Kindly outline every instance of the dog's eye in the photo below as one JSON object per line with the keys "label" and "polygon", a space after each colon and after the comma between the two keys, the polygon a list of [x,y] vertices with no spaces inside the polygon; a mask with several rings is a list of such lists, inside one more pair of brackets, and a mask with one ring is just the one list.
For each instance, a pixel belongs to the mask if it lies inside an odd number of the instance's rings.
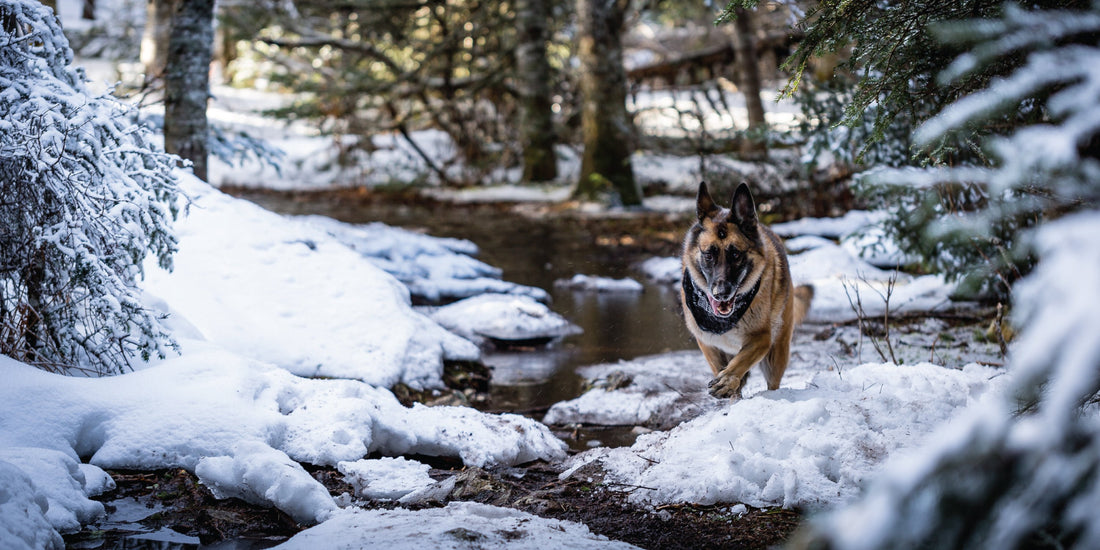
{"label": "dog's eye", "polygon": [[713,261],[717,255],[717,248],[712,246],[706,249],[702,253],[703,259],[707,261]]}

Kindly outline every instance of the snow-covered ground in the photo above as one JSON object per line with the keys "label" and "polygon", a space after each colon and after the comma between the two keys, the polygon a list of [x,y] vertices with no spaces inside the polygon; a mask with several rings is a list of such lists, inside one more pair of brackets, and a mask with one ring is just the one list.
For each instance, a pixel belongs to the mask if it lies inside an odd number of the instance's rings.
{"label": "snow-covered ground", "polygon": [[[415,271],[421,255],[442,255],[441,265],[461,266],[477,248],[461,241],[437,239],[377,226],[355,226],[314,218],[290,218],[273,214],[183,175],[183,187],[192,200],[189,212],[178,224],[180,247],[172,274],[148,265],[144,286],[150,303],[167,313],[183,354],[143,366],[134,373],[99,380],[49,374],[3,357],[0,364],[6,384],[0,389],[0,466],[6,497],[0,541],[57,543],[56,533],[74,530],[103,517],[103,504],[89,499],[113,486],[103,468],[153,469],[179,467],[193,471],[216,495],[276,506],[303,523],[411,522],[414,512],[346,513],[301,464],[341,465],[350,478],[369,481],[371,468],[393,473],[393,464],[357,463],[371,452],[396,457],[408,454],[453,456],[472,466],[512,465],[537,459],[564,460],[566,447],[542,424],[517,415],[491,415],[460,407],[402,407],[385,387],[398,383],[438,389],[443,360],[478,358],[479,347],[447,330],[410,305],[409,289],[387,272]],[[744,502],[756,505],[827,504],[849,498],[887,455],[910,446],[936,424],[996,386],[998,370],[950,361],[948,367],[838,364],[820,357],[797,356],[795,366],[779,392],[750,385],[747,399],[733,405],[700,396],[708,375],[697,352],[651,357],[617,369],[634,372],[634,393],[595,390],[578,399],[594,403],[594,414],[643,424],[659,411],[667,417],[657,427],[674,429],[641,437],[633,448],[595,450],[572,459],[578,464],[599,459],[611,478],[650,488],[635,495],[642,502]],[[791,259],[794,266],[806,253],[822,255],[795,271],[819,286],[821,303],[839,302],[838,289],[821,281],[862,272],[873,282],[886,275],[827,240]],[[461,312],[445,323],[460,334],[475,323],[515,314],[552,321],[552,330],[568,330],[544,305],[522,295],[497,299],[507,307],[489,316]],[[422,478],[389,475],[385,487],[360,489],[363,494],[397,494],[415,490]],[[459,506],[453,509],[456,526],[469,514],[530,523],[515,512]],[[421,277],[445,286],[468,275],[496,281],[480,267],[468,273],[450,266],[446,273]],[[561,525],[550,528],[587,541],[591,534]],[[947,294],[942,282],[929,290],[936,297]],[[325,526],[300,540],[338,530]],[[645,382],[645,372],[664,377]],[[443,323],[445,307],[433,313]],[[496,290],[489,282],[479,292]]]}
{"label": "snow-covered ground", "polygon": [[[143,284],[148,305],[166,314],[182,353],[111,378],[68,377],[45,372],[0,356],[0,543],[1,548],[63,547],[61,534],[102,520],[105,506],[94,498],[115,486],[105,469],[185,468],[216,494],[279,508],[304,525],[318,524],[286,542],[288,548],[325,546],[442,546],[474,535],[486,548],[627,546],[592,535],[585,527],[481,504],[457,503],[431,510],[362,511],[349,498],[333,499],[302,465],[327,465],[341,470],[360,498],[398,499],[429,488],[418,455],[455,457],[468,466],[489,467],[567,459],[566,446],[542,423],[513,414],[486,414],[464,407],[402,407],[388,388],[397,383],[428,390],[441,388],[444,361],[478,359],[482,350],[468,339],[508,330],[559,337],[571,330],[544,305],[545,291],[501,281],[499,270],[474,259],[474,243],[429,237],[379,225],[353,226],[322,218],[278,216],[183,174],[182,187],[192,204],[177,225],[180,249],[171,274],[148,264]],[[883,316],[889,287],[891,312],[927,311],[948,306],[949,285],[937,277],[894,276],[887,260],[870,263],[852,252],[865,218],[858,214],[840,221],[816,220],[780,229],[791,237],[793,278],[817,288],[809,326],[800,332],[791,371],[779,391],[765,391],[758,376],[751,377],[746,399],[733,403],[711,399],[702,391],[710,374],[698,352],[678,352],[585,371],[604,385],[552,409],[546,421],[644,424],[664,431],[643,435],[632,447],[595,449],[570,458],[571,466],[600,463],[609,482],[637,487],[630,497],[641,504],[739,502],[755,505],[820,506],[849,500],[888,456],[914,448],[935,426],[1000,388],[1002,372],[931,344],[928,354],[939,366],[903,355],[902,365],[867,363],[835,350],[864,341],[851,327],[836,328],[819,347],[807,343],[828,330],[828,323],[853,319],[856,292],[865,315]],[[281,173],[259,165],[212,164],[214,182],[298,189],[416,180],[426,172],[404,142],[382,135],[357,172],[332,170],[336,152],[330,140],[268,121],[247,112],[271,98],[225,88],[216,90],[212,118],[227,126],[257,129],[289,153]],[[640,155],[637,165],[642,178],[665,181],[673,188],[693,188],[699,180],[698,160]],[[496,293],[491,312],[413,309],[412,295],[431,301],[475,296]],[[673,284],[679,278],[676,259],[648,261],[645,273]],[[492,198],[536,199],[529,189],[497,188],[478,192]],[[438,132],[416,134],[425,149],[445,152],[450,145]],[[650,208],[691,209],[691,201],[665,198],[652,201]],[[576,156],[564,149],[563,182],[575,171]],[[565,184],[535,191],[553,201],[564,196]],[[476,193],[448,196],[454,200],[480,200]],[[492,325],[513,318],[512,326]]]}

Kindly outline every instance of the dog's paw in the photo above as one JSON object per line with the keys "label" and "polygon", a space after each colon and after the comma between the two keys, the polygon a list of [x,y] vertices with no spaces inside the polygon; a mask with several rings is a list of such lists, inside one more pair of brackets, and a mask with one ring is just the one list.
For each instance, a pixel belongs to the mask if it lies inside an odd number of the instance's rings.
{"label": "dog's paw", "polygon": [[730,377],[720,377],[712,379],[708,384],[708,390],[709,394],[716,398],[728,398],[732,400],[736,400],[741,398],[741,392],[740,381]]}

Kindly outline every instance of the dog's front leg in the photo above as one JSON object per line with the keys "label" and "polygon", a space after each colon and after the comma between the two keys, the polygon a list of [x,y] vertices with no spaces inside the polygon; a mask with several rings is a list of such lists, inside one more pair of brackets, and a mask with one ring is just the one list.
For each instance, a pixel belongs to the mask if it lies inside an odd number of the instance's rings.
{"label": "dog's front leg", "polygon": [[711,395],[718,398],[726,398],[739,399],[741,395],[741,383],[746,373],[766,355],[772,344],[768,333],[758,335],[752,335],[746,338],[746,343],[742,348],[717,375],[708,385],[708,390]]}

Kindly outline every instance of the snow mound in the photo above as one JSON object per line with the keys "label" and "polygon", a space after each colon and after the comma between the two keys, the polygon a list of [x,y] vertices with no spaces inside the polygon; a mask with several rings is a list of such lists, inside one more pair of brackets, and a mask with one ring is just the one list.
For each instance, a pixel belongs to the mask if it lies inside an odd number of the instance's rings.
{"label": "snow mound", "polygon": [[580,274],[576,274],[570,279],[562,279],[555,281],[555,287],[566,288],[572,290],[594,292],[642,292],[644,288],[639,282],[629,278],[618,279]]}
{"label": "snow mound", "polygon": [[886,456],[915,445],[924,435],[999,384],[998,371],[972,364],[959,371],[924,363],[914,366],[867,364],[838,372],[822,372],[812,377],[804,390],[781,389],[729,404],[668,431],[642,435],[631,448],[595,449],[573,457],[563,478],[585,464],[598,461],[609,481],[635,486],[629,499],[642,504],[742,502],[752,506],[815,507],[852,499]]}
{"label": "snow mound", "polygon": [[429,476],[430,466],[420,462],[399,457],[385,457],[380,459],[362,459],[352,462],[345,461],[337,464],[338,471],[344,475],[344,480],[354,488],[356,496],[368,499],[396,500],[408,494],[432,485],[436,482]]}
{"label": "snow mound", "polygon": [[501,280],[502,270],[473,258],[479,253],[476,244],[467,240],[428,236],[378,223],[363,225],[348,224],[322,216],[307,216],[300,219],[308,225],[320,229],[364,256],[376,266],[392,275],[407,286],[412,294],[422,301],[434,303],[451,301],[485,293],[511,294],[530,297],[544,302],[549,300],[545,290]]}
{"label": "snow mound", "polygon": [[545,305],[529,297],[497,294],[485,294],[466,299],[437,309],[429,315],[433,320],[449,330],[472,341],[482,343],[488,342],[507,344],[545,343],[549,341],[582,332],[580,328],[551,310]]}
{"label": "snow mound", "polygon": [[106,484],[95,475],[90,485],[84,473],[97,471],[77,464],[83,455],[94,467],[149,470],[178,467],[194,471],[220,494],[276,506],[302,521],[320,520],[331,507],[327,492],[296,463],[326,465],[357,460],[373,452],[385,455],[415,454],[458,457],[471,466],[512,465],[537,459],[561,460],[566,446],[542,424],[519,415],[492,415],[460,407],[403,407],[390,392],[355,380],[304,379],[268,364],[258,363],[218,348],[203,349],[199,342],[188,354],[130,374],[100,379],[73,378],[47,373],[0,355],[0,401],[9,405],[0,421],[0,460],[23,471],[50,503],[46,518],[56,530],[74,529],[102,515],[103,505],[87,498]]}
{"label": "snow mound", "polygon": [[341,242],[306,222],[297,223],[245,201],[229,197],[187,174],[180,173],[181,187],[191,199],[190,213],[175,224],[179,245],[173,273],[146,265],[145,291],[163,300],[213,343],[254,359],[272,363],[302,376],[358,379],[383,388],[402,382],[416,389],[440,387],[443,360],[477,360],[480,351],[473,344],[446,331],[410,307],[409,289]]}
{"label": "snow mound", "polygon": [[13,550],[24,549],[61,549],[65,547],[64,541],[46,517],[49,507],[47,496],[38,490],[34,483],[22,469],[0,459],[0,547]]}
{"label": "snow mound", "polygon": [[303,524],[315,524],[325,520],[337,507],[326,488],[315,480],[299,463],[292,460],[284,453],[257,441],[248,441],[235,448],[232,456],[205,457],[200,460],[195,468],[195,473],[201,482],[207,486],[216,498],[223,499],[233,497],[262,506],[273,505],[288,514],[297,522]]}
{"label": "snow mound", "polygon": [[339,512],[323,524],[303,531],[276,548],[280,550],[327,548],[380,548],[418,550],[425,548],[465,548],[522,550],[540,550],[548,548],[595,549],[628,549],[637,547],[591,533],[583,524],[542,518],[525,512],[470,502],[454,502],[445,507],[413,511],[404,509],[384,510],[346,510]]}

